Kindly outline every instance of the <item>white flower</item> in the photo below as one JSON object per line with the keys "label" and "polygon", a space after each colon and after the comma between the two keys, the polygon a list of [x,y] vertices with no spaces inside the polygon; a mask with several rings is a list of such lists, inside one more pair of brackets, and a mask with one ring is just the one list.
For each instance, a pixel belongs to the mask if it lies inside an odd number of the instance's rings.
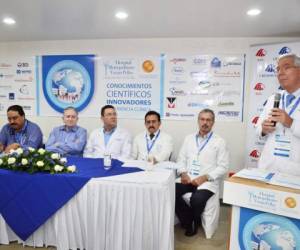
{"label": "white flower", "polygon": [[28,160],[26,158],[22,158],[21,163],[23,165],[27,165],[28,164]]}
{"label": "white flower", "polygon": [[21,155],[23,153],[23,149],[21,148],[19,148],[14,151],[19,155]]}
{"label": "white flower", "polygon": [[72,173],[76,171],[76,166],[74,165],[69,166],[67,167],[67,171]]}
{"label": "white flower", "polygon": [[57,153],[53,153],[52,155],[51,153],[51,158],[55,160],[55,159],[59,159],[59,154]]}
{"label": "white flower", "polygon": [[60,161],[62,163],[66,163],[67,161],[67,159],[65,158],[61,158]]}
{"label": "white flower", "polygon": [[34,148],[30,147],[28,147],[28,149],[30,152],[34,152],[36,150]]}
{"label": "white flower", "polygon": [[56,166],[55,164],[54,169],[56,172],[61,172],[63,170],[63,166],[57,165]]}
{"label": "white flower", "polygon": [[0,165],[2,165],[3,161],[4,160],[0,159]]}
{"label": "white flower", "polygon": [[44,162],[42,161],[37,161],[36,165],[39,167],[43,167],[44,166]]}
{"label": "white flower", "polygon": [[10,164],[14,164],[16,162],[16,158],[12,157],[9,157],[7,161],[9,165]]}
{"label": "white flower", "polygon": [[40,148],[39,150],[38,148],[38,152],[41,156],[42,155],[44,154],[46,150],[42,148]]}

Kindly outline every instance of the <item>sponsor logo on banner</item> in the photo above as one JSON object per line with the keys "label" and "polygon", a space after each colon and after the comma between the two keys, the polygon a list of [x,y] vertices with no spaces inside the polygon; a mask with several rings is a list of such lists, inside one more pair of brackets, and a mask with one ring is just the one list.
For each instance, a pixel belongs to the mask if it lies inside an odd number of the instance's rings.
{"label": "sponsor logo on banner", "polygon": [[21,68],[22,67],[29,67],[29,63],[27,62],[18,62],[17,65],[17,67]]}
{"label": "sponsor logo on banner", "polygon": [[262,57],[266,56],[267,53],[265,49],[262,48],[258,50],[256,54],[257,57]]}
{"label": "sponsor logo on banner", "polygon": [[185,58],[173,58],[169,61],[174,64],[185,62],[186,62],[187,59]]}
{"label": "sponsor logo on banner", "polygon": [[11,100],[15,100],[15,93],[9,93],[8,97],[10,101]]}
{"label": "sponsor logo on banner", "polygon": [[268,64],[265,69],[264,72],[265,73],[259,74],[259,77],[263,78],[270,77],[276,77],[276,66],[273,64]]}
{"label": "sponsor logo on banner", "polygon": [[1,78],[6,79],[10,79],[14,77],[14,75],[12,74],[6,74],[0,73],[0,80]]}
{"label": "sponsor logo on banner", "polygon": [[252,124],[256,125],[259,118],[259,116],[255,116],[252,120],[252,122],[251,120]]}
{"label": "sponsor logo on banner", "polygon": [[270,64],[266,66],[268,67],[265,68],[265,72],[274,73],[276,72],[276,69],[274,64]]}
{"label": "sponsor logo on banner", "polygon": [[291,49],[289,47],[285,46],[281,48],[279,52],[279,55],[283,55],[286,54],[291,53]]}
{"label": "sponsor logo on banner", "polygon": [[295,208],[297,206],[297,202],[295,198],[291,197],[286,197],[288,198],[285,198],[284,202],[286,206],[286,207],[291,208]]}
{"label": "sponsor logo on banner", "polygon": [[233,66],[240,66],[243,64],[240,62],[224,62],[222,66],[224,67]]}
{"label": "sponsor logo on banner", "polygon": [[195,65],[200,65],[198,66],[202,65],[206,65],[207,63],[207,59],[205,58],[194,58],[193,61],[194,66]]}
{"label": "sponsor logo on banner", "polygon": [[33,80],[33,77],[31,76],[29,76],[25,78],[24,77],[20,78],[14,79],[14,82],[21,82],[19,83],[27,82],[27,83],[31,82],[32,84]]}
{"label": "sponsor logo on banner", "polygon": [[24,105],[22,106],[24,110],[28,111],[32,110],[32,107],[30,106]]}
{"label": "sponsor logo on banner", "polygon": [[228,102],[222,101],[224,102],[220,101],[217,105],[218,106],[233,106],[236,104],[232,101],[226,101]]}
{"label": "sponsor logo on banner", "polygon": [[28,85],[25,84],[23,85],[19,88],[19,92],[24,95],[29,95],[29,92]]}
{"label": "sponsor logo on banner", "polygon": [[220,111],[219,110],[218,115],[222,116],[231,117],[238,117],[239,115],[239,111]]}
{"label": "sponsor logo on banner", "polygon": [[25,70],[17,69],[16,72],[18,74],[31,74],[32,72],[32,70]]}
{"label": "sponsor logo on banner", "polygon": [[103,63],[105,71],[105,75],[107,78],[112,77],[114,78],[119,77],[126,77],[128,78],[133,77],[134,73],[135,75],[136,68],[134,63],[132,59],[116,59],[118,60],[110,61],[106,61]]}
{"label": "sponsor logo on banner", "polygon": [[171,71],[173,75],[183,75],[185,72],[184,68],[180,66],[173,66]]}
{"label": "sponsor logo on banner", "polygon": [[143,62],[142,67],[144,71],[144,72],[149,73],[153,72],[153,71],[155,67],[154,62],[151,61],[151,60],[147,60]]}
{"label": "sponsor logo on banner", "polygon": [[220,60],[216,57],[214,57],[211,62],[211,67],[214,68],[220,68],[221,66],[221,60]]}
{"label": "sponsor logo on banner", "polygon": [[11,64],[5,63],[0,63],[0,68],[3,69],[11,68],[13,66]]}
{"label": "sponsor logo on banner", "polygon": [[260,152],[256,149],[255,149],[251,151],[249,155],[250,157],[254,159],[258,159],[260,156]]}
{"label": "sponsor logo on banner", "polygon": [[187,104],[188,107],[197,108],[207,108],[208,106],[208,105],[204,103],[191,102]]}
{"label": "sponsor logo on banner", "polygon": [[175,104],[176,97],[167,97],[168,105],[167,104],[168,108],[175,108],[176,107]]}
{"label": "sponsor logo on banner", "polygon": [[171,92],[172,96],[184,96],[187,94],[183,91],[185,90],[178,89],[174,87],[173,87],[168,90]]}
{"label": "sponsor logo on banner", "polygon": [[[94,89],[94,55],[63,55],[59,56],[43,56],[42,61],[43,67],[42,71],[43,79],[43,89],[44,95],[47,101],[52,108],[59,112],[63,112],[63,109],[71,105],[79,111],[83,110],[89,103],[93,95]],[[127,72],[126,67],[131,67],[131,60],[116,60],[114,66],[117,66],[111,68],[109,66],[106,70],[111,74],[118,72],[123,72],[123,70]]]}
{"label": "sponsor logo on banner", "polygon": [[208,79],[209,75],[208,71],[206,70],[202,70],[204,71],[194,71],[190,72],[190,74],[191,78],[197,81],[203,79]]}
{"label": "sponsor logo on banner", "polygon": [[213,73],[213,76],[216,77],[222,77],[220,78],[227,77],[240,77],[240,71],[219,71],[215,70]]}
{"label": "sponsor logo on banner", "polygon": [[265,89],[265,85],[262,83],[259,82],[255,84],[254,89],[254,90],[259,91],[263,91]]}

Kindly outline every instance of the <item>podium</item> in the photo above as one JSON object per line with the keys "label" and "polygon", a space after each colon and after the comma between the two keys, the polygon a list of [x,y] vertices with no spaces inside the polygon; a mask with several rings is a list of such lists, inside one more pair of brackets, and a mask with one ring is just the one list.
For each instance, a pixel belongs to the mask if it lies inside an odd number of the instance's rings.
{"label": "podium", "polygon": [[300,249],[300,190],[268,184],[259,181],[236,177],[233,176],[224,182],[224,187],[223,202],[232,205],[230,235],[229,245],[228,249],[233,250],[296,250]]}

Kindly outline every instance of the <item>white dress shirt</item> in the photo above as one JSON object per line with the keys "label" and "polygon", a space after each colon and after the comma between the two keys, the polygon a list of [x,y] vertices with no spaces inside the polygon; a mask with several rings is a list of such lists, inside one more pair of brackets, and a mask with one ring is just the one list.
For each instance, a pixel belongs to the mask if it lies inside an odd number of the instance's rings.
{"label": "white dress shirt", "polygon": [[[149,155],[155,157],[156,161],[159,162],[165,161],[169,161],[169,159],[173,150],[173,141],[171,136],[166,133],[162,132],[161,130],[157,130],[152,139],[151,141],[150,137],[149,132],[144,132],[137,135],[134,140],[132,150],[131,157],[136,160],[147,160]],[[148,149],[152,148],[151,149],[148,153]]]}
{"label": "white dress shirt", "polygon": [[[193,179],[199,176],[208,174],[213,180],[211,181],[207,181],[200,185],[197,189],[206,189],[211,191],[215,193],[219,190],[219,181],[229,169],[229,153],[226,147],[226,144],[224,139],[214,133],[203,148],[199,154],[199,145],[201,149],[201,146],[207,141],[209,134],[204,137],[199,137],[199,133],[195,134],[191,134],[186,137],[179,153],[177,161],[180,167],[178,170],[178,174],[185,172]],[[198,172],[196,175],[194,169]],[[198,141],[197,144],[196,137]]]}
{"label": "white dress shirt", "polygon": [[129,159],[131,151],[132,144],[132,140],[131,136],[128,131],[117,127],[111,136],[106,146],[105,144],[104,135],[104,128],[99,128],[93,131],[90,135],[86,146],[84,152],[84,157],[97,158],[103,158],[103,154],[110,154],[112,158],[122,160]]}
{"label": "white dress shirt", "polygon": [[[296,175],[300,175],[300,103],[295,110],[291,115],[293,122],[291,128],[284,127],[281,123],[277,122],[275,131],[266,135],[263,137],[261,136],[262,130],[262,122],[268,118],[270,112],[273,107],[274,103],[274,95],[269,97],[267,102],[262,112],[256,125],[256,131],[259,137],[267,139],[263,149],[258,163],[258,167],[270,171],[275,171]],[[275,139],[279,134],[283,134],[290,139],[290,149],[289,157],[275,156],[274,152],[276,145]],[[285,109],[287,113],[289,113],[300,97],[300,88],[294,93],[295,98],[289,106]],[[282,90],[281,94],[287,96],[288,92]],[[282,99],[281,97],[279,109],[282,109]]]}

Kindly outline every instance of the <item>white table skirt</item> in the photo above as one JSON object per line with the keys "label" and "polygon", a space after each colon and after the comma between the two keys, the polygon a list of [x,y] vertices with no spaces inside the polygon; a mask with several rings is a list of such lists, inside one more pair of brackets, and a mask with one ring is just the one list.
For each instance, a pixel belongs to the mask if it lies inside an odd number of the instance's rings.
{"label": "white table skirt", "polygon": [[54,215],[24,242],[18,238],[5,222],[0,214],[0,244],[9,244],[9,242],[17,240],[25,245],[36,246],[56,246],[58,250],[78,249],[95,250],[174,250],[174,206],[175,194],[174,175],[172,171],[168,170],[158,170],[156,171],[148,171],[110,177],[92,179],[67,203],[59,210]]}

